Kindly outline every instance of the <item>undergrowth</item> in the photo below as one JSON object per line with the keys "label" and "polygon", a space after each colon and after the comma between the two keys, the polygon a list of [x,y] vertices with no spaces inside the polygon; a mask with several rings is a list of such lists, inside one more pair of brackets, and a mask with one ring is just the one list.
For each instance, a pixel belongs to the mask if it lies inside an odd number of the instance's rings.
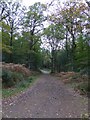
{"label": "undergrowth", "polygon": [[2,89],[3,87],[2,92],[2,97],[4,98],[9,97],[18,93],[26,89],[36,80],[37,76],[37,73],[35,77],[35,75],[31,75],[28,77],[20,73],[9,71],[11,70],[3,70],[2,73]]}

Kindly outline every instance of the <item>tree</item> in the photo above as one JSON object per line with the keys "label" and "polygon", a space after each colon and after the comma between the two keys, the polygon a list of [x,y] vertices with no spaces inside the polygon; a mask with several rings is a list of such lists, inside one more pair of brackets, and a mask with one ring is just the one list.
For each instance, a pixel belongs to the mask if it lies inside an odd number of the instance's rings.
{"label": "tree", "polygon": [[[66,43],[67,45],[67,40],[70,40],[71,44],[71,51],[72,49],[71,53],[72,59],[71,57],[72,65],[72,69],[74,72],[75,68],[75,56],[76,42],[78,35],[82,33],[82,35],[84,31],[82,30],[86,27],[82,24],[87,20],[86,15],[81,14],[83,13],[87,10],[87,6],[85,5],[86,4],[78,1],[77,2],[71,1],[67,1],[69,2],[64,3],[63,7],[60,9],[55,10],[57,11],[57,13],[55,12],[56,13],[51,15],[53,16],[52,19],[53,20],[49,19],[52,21],[55,23],[59,23],[63,24],[63,25],[66,30],[65,29],[66,33],[65,32],[66,36]],[[56,17],[57,16],[59,17]]]}
{"label": "tree", "polygon": [[[8,30],[8,34],[10,34],[9,41],[9,45],[12,49],[11,52],[12,50],[13,50],[13,41],[15,36],[14,37],[17,27],[21,24],[19,23],[23,16],[22,14],[23,12],[23,8],[22,8],[20,3],[18,2],[10,2],[6,1],[8,2],[4,2],[0,5],[4,4],[3,5],[1,16],[1,20],[3,20],[3,22],[6,22],[4,23],[8,25],[10,29]],[[10,55],[9,62],[13,62],[13,57],[12,51],[11,53]],[[3,27],[2,29],[2,35],[3,33]],[[6,5],[6,9],[5,7]]]}
{"label": "tree", "polygon": [[2,60],[6,61],[7,63],[9,59],[9,55],[11,54],[11,48],[9,44],[10,34],[9,35],[10,28],[11,27],[4,22],[2,22],[2,27],[1,25],[2,29],[1,33],[2,37],[1,35],[2,41],[2,54],[3,52],[2,56]]}
{"label": "tree", "polygon": [[31,53],[29,52],[33,51],[33,53],[38,51],[34,50],[37,48],[34,48],[38,45],[40,45],[41,37],[40,39],[41,35],[41,31],[42,31],[44,26],[43,23],[45,20],[44,13],[43,13],[46,9],[45,5],[40,3],[40,2],[36,3],[34,5],[30,6],[28,11],[26,12],[26,16],[25,16],[22,24],[24,25],[23,27],[23,31],[27,32],[25,33],[28,34],[28,38],[27,39],[29,43],[29,49],[28,60],[28,64],[29,68],[33,69],[32,68],[32,66],[34,66],[32,62],[31,55],[30,55]]}
{"label": "tree", "polygon": [[41,66],[42,70],[43,68],[47,69],[51,69],[51,55],[50,51],[44,48],[42,48],[41,53]]}
{"label": "tree", "polygon": [[[46,44],[48,44],[50,48],[51,54],[51,67],[52,65],[51,71],[52,73],[55,72],[55,66],[56,62],[55,64],[56,60],[56,53],[58,52],[56,52],[59,48],[60,50],[61,44],[60,43],[62,42],[60,41],[64,39],[64,29],[62,25],[61,24],[53,25],[54,24],[51,25],[47,28],[45,29],[44,33],[44,37]],[[46,36],[46,40],[45,38]]]}
{"label": "tree", "polygon": [[0,12],[1,10],[0,15],[0,22],[4,19],[6,19],[7,18],[9,14],[8,13],[8,9],[7,11],[8,7],[6,2],[1,0],[0,3]]}

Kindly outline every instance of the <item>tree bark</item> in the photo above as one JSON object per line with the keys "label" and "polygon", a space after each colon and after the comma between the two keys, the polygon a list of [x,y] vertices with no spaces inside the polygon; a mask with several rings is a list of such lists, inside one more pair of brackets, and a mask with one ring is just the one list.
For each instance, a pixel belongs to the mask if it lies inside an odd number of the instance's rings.
{"label": "tree bark", "polygon": [[75,38],[74,34],[70,34],[72,35],[72,71],[75,71],[75,48],[76,50]]}
{"label": "tree bark", "polygon": [[[12,49],[13,43],[13,29],[14,21],[12,19],[11,23],[11,27],[10,36],[10,45],[11,49]],[[13,54],[11,52],[9,58],[10,63],[14,62],[13,61]],[[12,50],[11,50],[11,51],[12,51]]]}
{"label": "tree bark", "polygon": [[55,51],[53,49],[51,53],[52,54],[51,63],[51,73],[54,73],[55,71]]}

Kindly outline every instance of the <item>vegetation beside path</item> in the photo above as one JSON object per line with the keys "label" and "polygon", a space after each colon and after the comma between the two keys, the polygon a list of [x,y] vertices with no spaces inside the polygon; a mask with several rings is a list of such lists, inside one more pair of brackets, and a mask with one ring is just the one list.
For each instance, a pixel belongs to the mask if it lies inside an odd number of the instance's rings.
{"label": "vegetation beside path", "polygon": [[21,92],[25,90],[31,86],[35,81],[37,77],[37,75],[40,73],[36,72],[33,72],[26,68],[22,65],[18,64],[13,64],[9,63],[9,64],[4,63],[2,66],[3,67],[2,72],[2,89],[3,87],[2,92],[2,97],[5,98],[9,97],[13,95],[17,95],[16,94]]}
{"label": "vegetation beside path", "polygon": [[[11,63],[3,63],[2,68],[3,68],[2,71],[2,88],[3,86],[2,94],[4,98],[9,97],[23,91],[32,85],[36,79],[39,74],[39,72],[31,71],[23,65]],[[72,72],[59,72],[61,73],[57,73],[56,76],[58,76],[64,83],[69,85],[69,87],[71,87],[80,94],[82,95],[86,95],[87,96],[90,92],[90,88],[88,82],[88,76],[86,75],[81,75],[80,73]],[[44,74],[50,74],[50,70],[44,69],[40,69],[40,72]]]}
{"label": "vegetation beside path", "polygon": [[70,86],[68,87],[71,87],[81,95],[86,95],[87,96],[90,92],[90,85],[88,83],[88,76],[86,75],[81,75],[80,73],[72,72],[60,72],[62,73],[57,73],[56,76],[57,76],[61,79],[60,80],[64,81],[62,82],[66,84]]}
{"label": "vegetation beside path", "polygon": [[10,97],[14,95],[18,95],[17,94],[22,92],[30,87],[35,81],[37,77],[35,76],[31,76],[25,80],[21,81],[13,87],[7,88],[8,89],[4,88],[2,90],[2,97],[5,98]]}

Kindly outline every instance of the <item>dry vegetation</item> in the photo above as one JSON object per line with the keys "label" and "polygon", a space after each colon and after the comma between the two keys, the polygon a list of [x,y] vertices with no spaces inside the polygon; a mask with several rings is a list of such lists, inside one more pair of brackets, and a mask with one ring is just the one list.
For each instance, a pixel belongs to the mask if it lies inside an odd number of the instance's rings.
{"label": "dry vegetation", "polygon": [[9,71],[21,73],[26,76],[30,76],[32,73],[30,70],[25,67],[24,66],[24,65],[17,64],[11,63],[3,63],[2,65],[2,69],[11,70]]}
{"label": "dry vegetation", "polygon": [[[2,80],[2,86],[5,88],[12,87],[18,84],[20,83],[18,82],[29,81],[29,78],[30,80],[32,76],[36,76],[38,73],[34,71],[30,71],[29,69],[24,66],[26,65],[21,64],[23,65],[11,63],[2,63],[2,74],[1,72]],[[30,81],[31,83],[31,80]]]}
{"label": "dry vegetation", "polygon": [[90,89],[89,85],[88,84],[88,76],[86,75],[81,75],[80,73],[70,72],[60,72],[62,73],[57,73],[56,76],[58,76],[60,79],[61,80],[66,84],[73,85],[71,86],[75,88],[73,89],[77,91],[81,94],[85,94],[84,95],[88,93],[89,93]]}
{"label": "dry vegetation", "polygon": [[39,72],[31,71],[27,68],[26,69],[25,65],[16,64],[12,63],[1,63],[0,66],[1,64],[2,71],[1,75],[2,79],[2,95],[4,98],[9,97],[18,93],[26,89],[36,80],[38,73]]}
{"label": "dry vegetation", "polygon": [[68,83],[73,81],[71,80],[75,80],[75,82],[77,82],[88,81],[88,76],[86,75],[80,75],[79,73],[71,72],[60,72],[62,73],[57,73],[57,76],[61,78],[64,83]]}

